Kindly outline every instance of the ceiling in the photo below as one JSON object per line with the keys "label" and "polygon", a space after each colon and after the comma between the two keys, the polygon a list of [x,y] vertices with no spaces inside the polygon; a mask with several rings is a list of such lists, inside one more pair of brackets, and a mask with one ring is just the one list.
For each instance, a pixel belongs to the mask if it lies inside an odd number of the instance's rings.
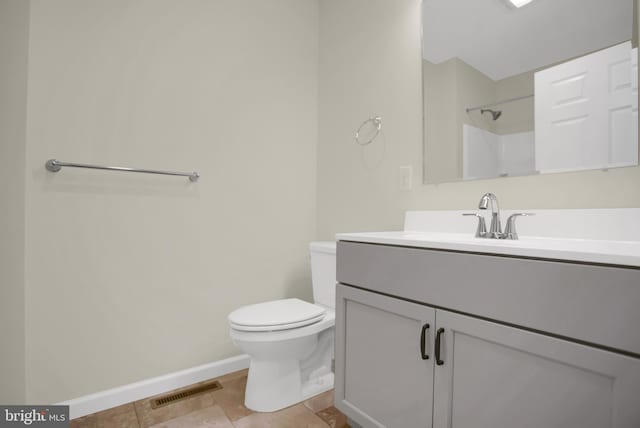
{"label": "ceiling", "polygon": [[519,9],[512,6],[508,0],[423,0],[423,57],[435,64],[457,57],[494,80],[498,80],[553,64],[631,39],[632,33],[633,0],[537,0]]}

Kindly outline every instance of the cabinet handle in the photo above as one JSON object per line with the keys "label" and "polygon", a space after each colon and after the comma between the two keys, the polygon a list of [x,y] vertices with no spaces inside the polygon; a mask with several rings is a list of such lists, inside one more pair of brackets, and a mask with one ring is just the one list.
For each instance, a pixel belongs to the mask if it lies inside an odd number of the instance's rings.
{"label": "cabinet handle", "polygon": [[431,326],[427,323],[423,325],[421,332],[420,345],[421,355],[423,360],[425,360],[429,359],[429,357],[426,353],[426,332],[430,327]]}
{"label": "cabinet handle", "polygon": [[437,331],[435,343],[435,352],[436,364],[439,365],[443,365],[444,361],[440,359],[441,339],[442,332],[443,334],[445,330],[444,328],[439,328]]}

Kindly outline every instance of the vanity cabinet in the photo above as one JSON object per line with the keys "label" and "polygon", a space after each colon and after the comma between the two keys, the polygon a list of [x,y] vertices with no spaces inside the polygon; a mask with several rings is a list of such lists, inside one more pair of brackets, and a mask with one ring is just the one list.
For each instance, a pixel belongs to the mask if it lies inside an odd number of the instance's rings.
{"label": "vanity cabinet", "polygon": [[336,332],[336,343],[340,343],[340,357],[336,352],[336,378],[343,380],[339,388],[336,383],[336,393],[341,394],[340,409],[363,426],[394,427],[430,427],[433,404],[433,377],[434,371],[432,342],[429,338],[435,323],[435,309],[429,307],[339,285],[337,291],[336,326],[341,326]]}
{"label": "vanity cabinet", "polygon": [[436,327],[445,331],[441,334],[443,364],[435,368],[433,428],[451,427],[526,427],[569,428],[640,427],[640,360],[622,355],[524,330],[438,309],[436,313]]}
{"label": "vanity cabinet", "polygon": [[[341,283],[348,279],[357,283],[338,284],[336,303],[336,406],[354,422],[364,427],[505,428],[531,427],[558,428],[640,427],[640,358],[629,352],[615,352],[607,348],[512,323],[508,319],[490,320],[481,313],[470,313],[425,301],[408,300],[402,293],[407,281],[406,269],[392,257],[388,264],[367,254],[367,250],[384,251],[381,246],[346,243],[348,250],[340,242],[338,249],[338,279]],[[361,268],[372,262],[371,268],[354,276],[354,263]],[[592,312],[591,317],[603,319],[620,315]],[[376,283],[376,290],[367,289],[368,281]],[[425,258],[430,258],[430,251],[418,250]],[[518,304],[525,308],[530,302],[522,299]],[[445,285],[454,290],[457,285],[454,281]],[[351,263],[348,269],[340,268],[343,263]],[[429,280],[419,285],[429,289]],[[446,256],[455,258],[458,254],[450,253]]]}

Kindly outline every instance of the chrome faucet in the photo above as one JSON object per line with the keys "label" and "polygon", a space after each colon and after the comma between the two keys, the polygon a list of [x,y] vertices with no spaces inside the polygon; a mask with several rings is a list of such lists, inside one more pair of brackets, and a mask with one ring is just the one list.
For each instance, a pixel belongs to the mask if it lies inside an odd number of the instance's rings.
{"label": "chrome faucet", "polygon": [[478,220],[478,226],[476,232],[475,237],[480,238],[497,239],[518,240],[518,235],[515,226],[516,219],[520,216],[531,216],[536,214],[530,213],[515,213],[508,217],[506,229],[504,233],[502,231],[499,206],[497,198],[493,193],[485,193],[482,197],[479,203],[479,210],[486,210],[490,205],[492,214],[489,231],[486,230],[485,220],[483,216],[477,213],[463,213],[464,216],[475,216]]}
{"label": "chrome faucet", "polygon": [[492,210],[489,232],[485,234],[485,238],[499,239],[503,238],[501,223],[500,218],[500,211],[498,201],[496,196],[492,193],[487,193],[482,196],[478,208],[482,210],[486,210],[490,204]]}
{"label": "chrome faucet", "polygon": [[505,231],[502,237],[503,239],[512,240],[517,240],[519,239],[518,235],[516,231],[515,222],[518,216],[532,216],[536,214],[532,213],[515,213],[508,217],[507,224]]}

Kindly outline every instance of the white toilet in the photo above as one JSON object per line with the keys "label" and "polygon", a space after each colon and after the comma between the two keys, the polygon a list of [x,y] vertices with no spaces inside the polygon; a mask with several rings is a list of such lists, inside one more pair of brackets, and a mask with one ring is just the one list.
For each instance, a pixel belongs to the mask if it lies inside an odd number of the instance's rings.
{"label": "white toilet", "polygon": [[240,349],[251,357],[245,396],[245,407],[260,412],[272,412],[292,405],[333,388],[334,378],[332,367],[334,344],[336,265],[336,242],[311,242],[310,247],[314,304],[297,299],[285,299],[244,306],[234,311],[228,316],[231,338]]}

